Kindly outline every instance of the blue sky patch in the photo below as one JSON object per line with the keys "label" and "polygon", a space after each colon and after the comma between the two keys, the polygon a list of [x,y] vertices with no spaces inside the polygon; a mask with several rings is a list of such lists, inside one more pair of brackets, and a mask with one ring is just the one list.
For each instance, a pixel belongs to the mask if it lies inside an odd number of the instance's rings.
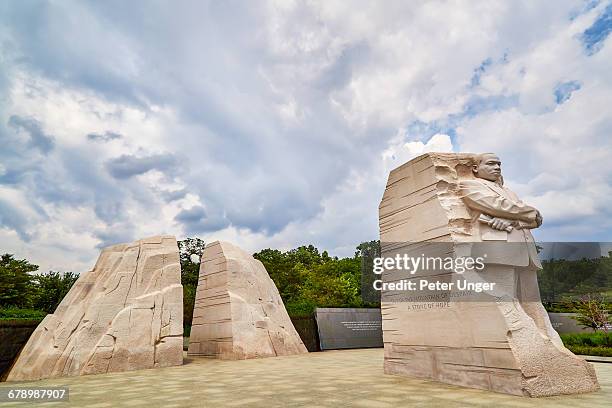
{"label": "blue sky patch", "polygon": [[583,45],[589,56],[598,52],[601,48],[605,40],[612,29],[612,4],[609,4],[602,14],[597,18],[593,25],[584,31],[582,38]]}
{"label": "blue sky patch", "polygon": [[556,86],[554,91],[555,99],[557,104],[561,104],[568,100],[571,96],[573,92],[578,90],[581,88],[581,84],[577,81],[567,81],[560,84]]}
{"label": "blue sky patch", "polygon": [[599,5],[601,1],[597,0],[587,0],[580,8],[575,10],[570,13],[570,21],[574,20],[578,17],[588,12]]}
{"label": "blue sky patch", "polygon": [[471,87],[479,86],[480,82],[481,77],[489,66],[492,65],[493,60],[489,57],[490,58],[485,59],[474,71],[473,75],[471,79]]}

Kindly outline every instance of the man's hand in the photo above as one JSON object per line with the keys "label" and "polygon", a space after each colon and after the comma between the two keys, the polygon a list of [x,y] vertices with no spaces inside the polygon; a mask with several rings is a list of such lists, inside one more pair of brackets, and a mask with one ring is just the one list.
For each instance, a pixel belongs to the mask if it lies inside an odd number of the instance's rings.
{"label": "man's hand", "polygon": [[509,221],[499,218],[492,218],[492,219],[488,224],[491,228],[502,231],[507,231],[505,230],[513,224]]}

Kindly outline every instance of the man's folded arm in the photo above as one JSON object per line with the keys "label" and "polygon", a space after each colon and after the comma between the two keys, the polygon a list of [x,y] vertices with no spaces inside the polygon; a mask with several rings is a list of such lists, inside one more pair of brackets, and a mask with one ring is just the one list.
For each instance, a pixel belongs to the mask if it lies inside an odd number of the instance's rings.
{"label": "man's folded arm", "polygon": [[468,207],[494,217],[523,221],[529,223],[535,222],[537,211],[534,207],[527,205],[520,201],[518,202],[508,199],[497,194],[479,182],[474,180],[467,180],[461,182],[459,186],[461,196]]}

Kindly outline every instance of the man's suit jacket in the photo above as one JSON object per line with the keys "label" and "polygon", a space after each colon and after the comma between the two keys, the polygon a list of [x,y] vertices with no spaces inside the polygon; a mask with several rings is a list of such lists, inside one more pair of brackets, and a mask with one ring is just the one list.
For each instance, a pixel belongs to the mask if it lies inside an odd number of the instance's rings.
{"label": "man's suit jacket", "polygon": [[[536,220],[537,210],[521,201],[515,193],[499,184],[478,178],[461,181],[459,185],[459,191],[464,203],[470,210],[472,225],[472,231],[475,243],[480,241],[488,243],[482,246],[482,250],[487,253],[486,263],[497,263],[518,266],[527,266],[532,262],[536,267],[541,267],[537,254],[533,237],[528,228],[536,228]],[[513,230],[509,232],[496,230],[478,220],[481,214],[513,221]]]}

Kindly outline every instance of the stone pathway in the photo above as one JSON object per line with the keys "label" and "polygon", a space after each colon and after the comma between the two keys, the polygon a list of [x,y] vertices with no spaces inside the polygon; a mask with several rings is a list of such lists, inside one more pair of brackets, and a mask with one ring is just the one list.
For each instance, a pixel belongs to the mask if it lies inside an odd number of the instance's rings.
{"label": "stone pathway", "polygon": [[0,403],[0,407],[83,407],[94,408],[139,407],[149,408],[208,407],[341,407],[347,406],[381,408],[390,407],[536,407],[540,408],[553,407],[591,408],[609,406],[612,399],[612,364],[594,363],[602,389],[596,393],[535,399],[511,396],[484,391],[464,388],[421,380],[382,374],[383,349],[361,349],[357,350],[331,351],[304,355],[237,361],[223,361],[200,358],[187,358],[183,366],[159,369],[67,378],[25,383],[0,383],[2,388],[12,385],[31,386],[69,386],[71,401],[48,403]]}
{"label": "stone pathway", "polygon": [[612,357],[598,356],[588,356],[582,355],[581,357],[590,362],[595,362],[612,363]]}

